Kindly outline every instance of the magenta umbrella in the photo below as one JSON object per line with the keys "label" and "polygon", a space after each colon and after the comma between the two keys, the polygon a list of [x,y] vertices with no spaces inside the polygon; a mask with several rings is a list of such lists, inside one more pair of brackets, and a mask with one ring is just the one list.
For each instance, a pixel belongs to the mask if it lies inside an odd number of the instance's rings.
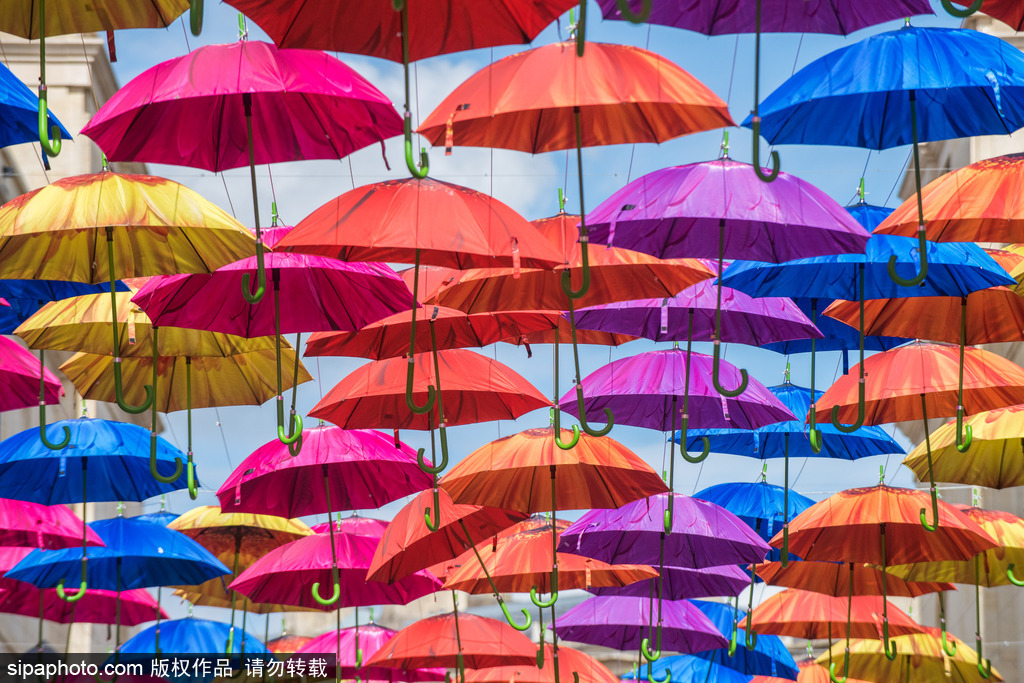
{"label": "magenta umbrella", "polygon": [[366,536],[381,540],[388,526],[388,522],[374,518],[362,517],[354,514],[346,518],[340,518],[332,522],[323,522],[310,527],[314,533],[329,533],[333,527],[334,532]]}
{"label": "magenta umbrella", "polygon": [[[351,534],[327,534],[319,533],[302,538],[274,549],[240,574],[228,587],[258,602],[294,605],[319,610],[328,611],[344,606],[365,606],[381,604],[407,604],[413,600],[440,590],[443,582],[425,571],[419,571],[391,584],[367,581],[366,574],[380,538]],[[334,593],[330,601],[319,598],[319,584],[334,582]],[[312,592],[307,588],[312,583]]]}
{"label": "magenta umbrella", "polygon": [[36,361],[34,356],[13,340],[0,336],[0,412],[32,407],[40,404],[40,385],[42,385],[45,404],[57,404],[64,391],[58,378],[49,370]]}
{"label": "magenta umbrella", "polygon": [[[415,669],[407,670],[399,668],[383,667],[363,668],[362,662],[367,660],[395,635],[396,631],[373,624],[371,615],[370,625],[361,626],[357,623],[355,627],[330,631],[310,640],[294,653],[298,656],[306,654],[335,653],[340,667],[334,678],[348,680],[358,677],[363,680],[384,681],[391,683],[415,683],[427,681],[440,681],[445,679],[445,669],[441,668]],[[331,675],[330,667],[327,673]],[[358,608],[356,613],[358,621]]]}
{"label": "magenta umbrella", "polygon": [[387,96],[340,61],[318,50],[280,49],[269,43],[241,40],[233,44],[203,46],[184,56],[158,64],[123,86],[93,117],[82,133],[93,139],[112,161],[133,161],[181,165],[215,171],[250,166],[257,241],[258,286],[254,294],[249,291],[250,277],[244,277],[245,295],[254,304],[265,293],[265,276],[256,184],[255,165],[311,159],[339,159],[376,142],[403,133],[403,122]]}
{"label": "magenta umbrella", "polygon": [[[156,325],[208,330],[247,337],[276,335],[278,394],[277,398],[278,434],[281,442],[290,446],[294,456],[302,448],[302,418],[295,413],[296,384],[294,388],[287,436],[284,424],[284,405],[281,393],[281,334],[320,331],[353,331],[413,306],[412,295],[403,280],[386,265],[374,263],[348,263],[325,257],[286,253],[269,253],[266,260],[271,279],[270,296],[249,305],[246,287],[238,284],[264,267],[262,258],[251,257],[227,265],[209,274],[184,274],[152,278],[132,299]],[[296,383],[300,357],[296,352],[294,370]],[[290,303],[282,312],[281,298]],[[301,338],[296,336],[295,348],[300,348]]]}
{"label": "magenta umbrella", "polygon": [[[81,544],[82,536],[80,530],[83,526],[81,519],[64,505],[54,505],[50,506],[32,502],[0,498],[0,555],[7,550],[6,546],[15,546],[52,549],[72,547]],[[91,528],[86,527],[85,541],[87,546],[104,546],[105,544]]]}

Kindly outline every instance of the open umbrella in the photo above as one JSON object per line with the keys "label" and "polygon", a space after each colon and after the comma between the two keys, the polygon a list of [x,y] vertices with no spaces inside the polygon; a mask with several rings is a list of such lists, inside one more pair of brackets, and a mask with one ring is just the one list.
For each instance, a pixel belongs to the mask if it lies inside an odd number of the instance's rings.
{"label": "open umbrella", "polygon": [[[748,637],[744,629],[737,625],[746,618],[746,614],[739,610],[738,600],[731,606],[725,603],[702,600],[690,601],[707,616],[724,636],[731,639],[729,647],[697,653],[696,657],[719,664],[724,668],[750,676],[759,675],[774,676],[793,680],[797,678],[797,667],[789,651],[778,636],[766,634],[761,637],[754,635]],[[752,643],[754,648],[736,647],[737,642]]]}
{"label": "open umbrella", "polygon": [[47,124],[54,131],[53,135],[57,140],[54,146],[59,152],[60,139],[72,139],[71,133],[49,112],[40,116],[40,110],[45,108],[45,85],[41,87],[42,99],[33,94],[30,89],[5,66],[0,66],[0,133],[0,147],[41,140],[40,133],[47,131]]}
{"label": "open umbrella", "polygon": [[[8,307],[0,309],[0,334],[12,334],[18,326],[47,303],[61,299],[92,293],[104,293],[106,286],[67,281],[3,279],[0,283],[0,294],[8,303]],[[129,291],[128,287],[120,282],[116,282],[117,291]]]}
{"label": "open umbrella", "polygon": [[601,587],[591,586],[588,590],[591,594],[602,596],[621,596],[648,597],[660,587],[664,599],[669,600],[737,595],[747,586],[749,579],[743,569],[735,565],[722,565],[696,569],[666,565],[659,568],[659,578],[639,581],[620,587]]}
{"label": "open umbrella", "polygon": [[[0,394],[0,412],[25,408],[40,404],[41,424],[45,424],[45,404],[57,404],[64,392],[59,379],[51,371],[44,367],[37,370],[35,358],[14,340],[0,337],[0,386],[3,390]],[[37,381],[39,389],[35,389]]]}
{"label": "open umbrella", "polygon": [[[78,529],[81,525],[81,519],[65,505],[48,505],[22,500],[0,498],[0,547],[9,547],[14,546],[53,549],[71,547],[78,542]],[[104,544],[93,531],[87,531],[87,545],[100,546]]]}
{"label": "open umbrella", "polygon": [[244,672],[255,662],[269,663],[275,660],[274,655],[253,635],[243,630],[239,637],[233,640],[231,650],[225,652],[223,643],[227,642],[230,629],[229,625],[216,621],[190,618],[172,620],[143,630],[124,643],[113,656],[121,663],[152,661],[154,666],[161,660],[165,661],[178,659],[184,662],[189,671],[193,670],[190,661],[205,659],[208,663],[211,652],[224,656],[228,662],[227,670],[220,675],[227,676],[232,667]]}
{"label": "open umbrella", "polygon": [[417,683],[421,681],[439,681],[445,678],[444,670],[439,668],[406,670],[384,667],[367,668],[362,666],[363,661],[371,657],[398,632],[394,630],[373,624],[371,616],[371,624],[329,631],[308,640],[293,652],[297,655],[326,653],[336,653],[338,669],[335,673],[338,678],[345,680],[357,678],[390,683]]}
{"label": "open umbrella", "polygon": [[[553,683],[555,674],[551,665],[543,668],[530,665],[524,666],[507,665],[467,671],[465,675],[465,683],[506,683],[513,680],[519,683]],[[611,673],[606,666],[591,656],[578,650],[561,646],[558,649],[559,658],[555,660],[561,668],[560,677],[573,678],[574,673],[581,683],[616,683],[619,679]],[[554,659],[554,648],[550,645],[545,645],[545,658]]]}
{"label": "open umbrella", "polygon": [[[870,565],[852,562],[795,561],[784,567],[778,562],[766,562],[755,567],[757,575],[768,584],[814,592],[835,597],[845,597],[851,595],[881,595],[881,571]],[[887,575],[887,596],[913,597],[956,589],[951,583],[924,581],[905,581],[894,572]],[[849,579],[852,572],[853,586],[851,591]]]}
{"label": "open umbrella", "polygon": [[749,676],[712,661],[692,655],[677,655],[662,658],[655,662],[649,663],[635,671],[631,671],[623,676],[623,680],[641,679],[645,677],[650,681],[663,681],[667,683],[672,680],[681,681],[715,681],[719,683],[745,683],[749,682]]}
{"label": "open umbrella", "polygon": [[[752,610],[752,626],[760,632],[809,640],[827,639],[831,642],[833,634],[837,637],[877,639],[881,637],[880,628],[880,615],[883,610],[882,599],[878,596],[853,596],[846,599],[798,589],[788,589],[769,596]],[[891,604],[884,607],[888,615],[890,632],[895,636],[919,633],[923,629],[911,617]]]}

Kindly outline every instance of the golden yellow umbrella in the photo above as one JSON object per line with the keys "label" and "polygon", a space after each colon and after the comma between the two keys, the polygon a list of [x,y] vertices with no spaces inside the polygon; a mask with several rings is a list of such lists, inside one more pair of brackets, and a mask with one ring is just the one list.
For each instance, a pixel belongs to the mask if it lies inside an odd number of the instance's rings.
{"label": "golden yellow umbrella", "polygon": [[[18,197],[0,207],[0,278],[66,280],[91,283],[110,282],[112,311],[118,304],[114,287],[115,279],[175,273],[207,273],[246,256],[254,249],[254,236],[232,217],[190,189],[166,179],[152,176],[104,172],[66,178]],[[154,389],[145,385],[145,402],[138,406],[125,402],[119,357],[114,358],[114,397],[121,409],[136,415],[150,407]],[[117,353],[119,345],[118,325],[112,321],[113,353]]]}
{"label": "golden yellow umbrella", "polygon": [[[194,606],[224,608],[228,610],[231,606],[231,595],[235,592],[226,590],[221,578],[217,578],[196,586],[187,587],[194,590],[178,589],[174,591],[174,595],[190,603]],[[309,608],[298,606],[269,603],[254,603],[243,596],[242,610],[250,613],[262,615],[283,612],[311,612]],[[228,578],[223,580],[229,583],[233,579]]]}
{"label": "golden yellow umbrella", "polygon": [[[953,635],[948,636],[956,648],[956,654],[951,656],[943,652],[939,630],[928,628],[925,633],[895,637],[891,639],[899,654],[894,661],[889,661],[885,655],[883,640],[852,640],[849,645],[849,675],[853,678],[881,683],[921,682],[926,683],[981,683],[986,679],[976,664],[979,655]],[[837,668],[845,663],[846,655],[843,643],[839,643],[817,658],[816,663],[828,667],[830,661],[836,663]],[[990,669],[989,674],[991,681],[1002,681],[1003,677],[994,669]]]}
{"label": "golden yellow umbrella", "polygon": [[[932,448],[932,465],[935,481],[961,483],[998,489],[1024,485],[1024,404],[979,413],[968,418],[965,423],[972,430],[972,442],[968,452],[960,453],[956,446],[955,422],[944,424],[929,436]],[[922,480],[928,478],[928,461],[926,448],[923,442],[902,461]]]}

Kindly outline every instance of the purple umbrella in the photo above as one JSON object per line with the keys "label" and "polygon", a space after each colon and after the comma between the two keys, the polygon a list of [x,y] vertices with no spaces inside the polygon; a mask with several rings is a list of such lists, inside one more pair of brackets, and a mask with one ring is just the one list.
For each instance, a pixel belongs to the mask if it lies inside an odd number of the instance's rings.
{"label": "purple umbrella", "polygon": [[[281,333],[296,333],[296,350],[301,346],[300,332],[353,331],[413,306],[412,295],[402,279],[386,265],[373,263],[348,263],[325,257],[285,253],[268,253],[265,258],[270,281],[269,295],[253,302],[246,298],[249,289],[242,286],[243,277],[253,277],[263,265],[255,256],[232,263],[210,274],[174,275],[151,279],[132,300],[149,315],[154,325],[210,330],[247,337],[277,335],[277,425],[279,438],[295,456],[301,450],[302,420],[295,412],[295,389],[293,393],[288,436],[284,427],[284,404],[281,392],[281,366],[280,345]],[[280,303],[282,298],[289,302],[282,314]],[[297,378],[299,359],[296,351],[295,372]]]}
{"label": "purple umbrella", "polygon": [[[649,631],[653,621],[648,602],[640,598],[624,596],[592,597],[567,612],[553,628],[560,639],[632,651],[643,638],[644,626]],[[665,602],[665,608],[658,616],[662,637],[661,643],[665,650],[686,654],[727,647],[729,643],[710,620],[698,609],[687,601]]]}
{"label": "purple umbrella", "polygon": [[654,594],[660,584],[663,598],[669,600],[679,600],[691,598],[726,596],[735,596],[748,586],[749,579],[742,569],[735,565],[723,565],[696,569],[684,567],[665,566],[660,569],[661,576],[657,579],[644,580],[621,587],[591,587],[588,592],[600,596],[620,596],[649,597]]}

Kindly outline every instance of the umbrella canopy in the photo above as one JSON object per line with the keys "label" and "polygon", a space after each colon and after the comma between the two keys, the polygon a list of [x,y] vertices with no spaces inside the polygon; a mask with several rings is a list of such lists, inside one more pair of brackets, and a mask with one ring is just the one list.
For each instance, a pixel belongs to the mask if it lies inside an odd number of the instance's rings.
{"label": "umbrella canopy", "polygon": [[[798,674],[796,665],[792,656],[779,637],[766,634],[756,638],[751,649],[739,647],[730,655],[727,648],[696,653],[696,657],[713,662],[718,662],[725,669],[742,673],[747,676],[760,675],[774,676],[795,680]],[[727,639],[735,632],[738,643],[749,643],[745,630],[738,626],[747,615],[738,608],[738,604],[733,606],[723,603],[693,599],[692,603],[706,615]]]}
{"label": "umbrella canopy", "polygon": [[[298,655],[326,653],[335,654],[339,667],[335,675],[342,679],[352,679],[356,678],[393,683],[404,682],[439,681],[445,679],[445,671],[441,668],[404,670],[386,667],[363,667],[359,663],[371,657],[386,643],[396,635],[397,631],[370,623],[371,624],[329,631],[307,641],[293,652]],[[328,674],[333,672],[334,667],[329,667]]]}
{"label": "umbrella canopy", "polygon": [[438,495],[440,526],[435,532],[427,529],[423,523],[425,510],[432,509],[432,495],[430,491],[421,492],[399,511],[388,525],[375,552],[367,573],[368,580],[391,582],[415,572],[455,558],[475,545],[525,519],[528,515],[517,511],[477,505],[454,504],[446,490],[441,489]]}
{"label": "umbrella canopy", "polygon": [[[228,587],[255,601],[296,605],[316,610],[331,611],[341,606],[361,606],[381,604],[404,604],[440,589],[441,581],[424,571],[417,572],[390,585],[366,580],[366,572],[380,537],[347,534],[318,533],[281,546],[269,552],[240,574]],[[328,604],[315,600],[309,588],[313,584],[331,585],[336,580],[341,599]]]}
{"label": "umbrella canopy", "polygon": [[[109,284],[97,285],[58,280],[31,280],[5,279],[0,281],[0,294],[8,303],[8,307],[0,310],[0,334],[12,334],[15,329],[48,302],[86,294],[109,292]],[[128,287],[119,281],[115,281],[115,287],[117,292],[128,291]]]}
{"label": "umbrella canopy", "polygon": [[[0,66],[0,147],[29,142],[36,142],[39,138],[38,113],[40,101],[25,84],[5,66]],[[57,130],[62,139],[72,139],[72,136],[63,125],[53,114],[48,114],[47,123],[42,129]],[[4,32],[12,32],[6,15],[2,20]],[[37,28],[37,22],[32,22],[29,17],[25,17],[24,23]]]}
{"label": "umbrella canopy", "polygon": [[[143,3],[125,2],[121,0],[102,0],[98,5],[82,8],[63,2],[50,2],[58,8],[46,17],[44,34],[49,36],[78,33],[91,33],[131,28],[163,28],[173,23],[189,6],[188,0],[149,0]],[[2,26],[4,32],[11,33],[27,39],[39,39],[39,3],[32,0],[12,4],[5,7]]]}
{"label": "umbrella canopy", "polygon": [[[210,653],[218,653],[231,659],[233,665],[237,667],[239,658],[242,652],[247,659],[251,657],[266,661],[274,661],[273,654],[254,636],[244,630],[231,627],[227,623],[190,618],[161,622],[140,632],[121,645],[116,654],[120,662],[136,662],[159,658],[158,653],[175,653],[176,657],[191,659],[190,655],[208,658]],[[225,644],[230,645],[230,650],[225,653]]]}
{"label": "umbrella canopy", "polygon": [[299,520],[267,515],[221,511],[218,506],[201,506],[188,511],[166,526],[180,532],[193,539],[229,566],[237,554],[237,567],[248,567],[268,552],[280,546],[313,533],[308,526]]}
{"label": "umbrella canopy", "polygon": [[[222,579],[215,579],[199,585],[176,589],[173,594],[196,607],[214,607],[229,610],[232,606],[232,597],[233,591],[227,589]],[[285,605],[273,603],[256,603],[243,596],[235,596],[235,606],[245,613],[266,615],[287,612],[308,612],[307,608],[299,606]]]}
{"label": "umbrella canopy", "polygon": [[[632,651],[651,630],[653,622],[648,599],[626,596],[592,597],[561,615],[554,629],[560,639]],[[728,642],[702,612],[687,601],[664,601],[659,616],[663,621],[660,645],[663,652],[689,653],[728,646]]]}
{"label": "umbrella canopy", "polygon": [[[639,299],[582,309],[575,313],[578,328],[639,336],[656,341],[678,341],[686,339],[705,341],[714,339],[717,288],[712,281],[708,280],[686,288],[671,298]],[[752,298],[736,290],[723,288],[721,306],[721,341],[757,345],[799,339],[821,338],[821,334],[794,302],[784,298]]]}
{"label": "umbrella canopy", "polygon": [[[799,674],[797,678],[797,683],[830,683],[829,669],[816,663],[812,658],[798,663],[799,670]],[[787,679],[765,676],[755,676],[748,683],[784,683]],[[867,682],[847,677],[846,683],[865,683]]]}
{"label": "umbrella canopy", "polygon": [[[679,348],[646,352],[611,362],[584,378],[583,401],[588,419],[600,420],[603,409],[613,409],[617,423],[673,432],[680,422],[671,407],[688,392],[683,380],[687,375],[687,354]],[[690,357],[689,410],[689,425],[700,428],[731,426],[748,429],[796,418],[791,412],[759,382],[751,378],[745,391],[737,397],[722,397],[711,383],[713,358],[702,354],[692,353]],[[740,384],[740,372],[735,366],[721,362],[721,382],[728,387]],[[579,416],[575,391],[569,391],[560,400],[560,410]]]}
{"label": "umbrella canopy", "polygon": [[[131,518],[117,518],[90,523],[91,527],[106,543],[105,547],[89,549],[86,563],[88,584],[92,587],[113,590],[127,590],[152,586],[195,584],[229,573],[229,569],[199,544],[182,534],[155,523]],[[59,584],[77,582],[84,552],[80,547],[49,551],[35,550],[5,574],[5,578],[28,582],[43,588],[52,588]]]}
{"label": "umbrella canopy", "polygon": [[[525,513],[561,510],[619,507],[632,501],[668,491],[664,481],[645,461],[621,444],[609,438],[581,434],[578,442],[570,451],[557,448],[554,429],[531,429],[490,442],[464,458],[438,481],[455,502],[516,510]],[[568,430],[560,430],[563,442],[570,441]]]}
{"label": "umbrella canopy", "polygon": [[[964,424],[972,429],[972,441],[970,449],[962,454],[956,447],[956,421],[943,424],[930,435],[932,469],[935,481],[964,483],[992,488],[1005,488],[1024,485],[1024,470],[1015,464],[1024,460],[1024,444],[1019,436],[1024,430],[1024,405],[981,412],[966,419]],[[928,478],[928,461],[927,444],[923,441],[902,462],[921,479]]]}
{"label": "umbrella canopy", "polygon": [[[239,405],[260,405],[277,395],[274,377],[276,362],[274,349],[266,349],[225,357],[157,357],[158,384],[155,399],[156,411],[170,412],[189,409],[185,377],[190,366],[192,377],[191,408]],[[115,363],[110,356],[77,353],[59,367],[84,398],[110,402],[115,402],[115,378],[111,370]],[[128,403],[139,404],[145,397],[145,383],[151,380],[153,362],[151,358],[129,358],[121,361],[124,385],[123,394]],[[296,352],[290,346],[281,352],[284,364],[294,364]],[[312,377],[300,362],[298,384],[311,381]],[[284,378],[284,390],[292,387],[292,377],[287,373]]]}
{"label": "umbrella canopy", "polygon": [[[861,638],[876,639],[881,637],[882,598],[878,596],[833,597],[819,593],[794,589],[788,589],[764,599],[752,612],[752,623],[758,632],[808,639]],[[889,632],[895,636],[919,633],[922,629],[911,617],[892,605],[888,605]]]}
{"label": "umbrella canopy", "polygon": [[[14,546],[53,549],[75,546],[80,540],[81,519],[65,505],[44,505],[28,501],[0,498],[0,548]],[[86,535],[87,545],[102,546],[104,542],[91,530]]]}
{"label": "umbrella canopy", "polygon": [[314,638],[306,636],[282,634],[282,635],[266,642],[267,649],[276,654],[292,654]]}
{"label": "umbrella canopy", "polygon": [[[535,518],[525,523],[509,529],[499,536],[496,545],[489,538],[478,545],[475,552],[468,551],[451,562],[455,568],[446,578],[444,588],[476,594],[496,592],[528,593],[533,589],[538,593],[596,586],[621,586],[656,577],[658,572],[648,566],[637,564],[610,564],[584,556],[562,552],[552,553],[550,535],[560,536],[569,525],[559,519],[553,524],[546,520],[540,525]],[[558,564],[558,580],[552,581],[552,567]]]}
{"label": "umbrella canopy", "polygon": [[[215,172],[250,165],[250,148],[257,164],[313,159],[336,159],[402,132],[402,120],[387,97],[338,59],[318,51],[281,49],[265,42],[242,40],[230,44],[201,46],[187,55],[157,64],[129,82],[98,110],[82,133],[94,140],[110,160],[176,164]],[[205,122],[184,132],[174,125],[174,135],[159,134],[182,119]],[[246,118],[251,118],[253,131],[246,133]],[[208,132],[217,131],[216,141]]]}
{"label": "umbrella canopy", "polygon": [[[251,454],[231,473],[216,493],[224,511],[258,512],[286,517],[296,517],[333,511],[376,508],[429,487],[432,479],[419,469],[412,448],[374,430],[347,430],[328,425],[304,430],[302,452],[293,457],[286,446],[276,439],[263,445]],[[326,480],[329,491],[325,491],[322,480]]]}
{"label": "umbrella canopy", "polygon": [[[573,679],[573,674],[577,675],[581,683],[616,683],[619,679],[611,673],[606,666],[589,655],[575,649],[559,645],[557,651],[550,645],[544,644],[544,662],[556,662],[559,669],[559,680]],[[465,677],[466,683],[506,683],[511,680],[520,683],[555,683],[554,666],[537,667],[532,665],[502,666],[466,671]]]}
{"label": "umbrella canopy", "polygon": [[809,183],[784,172],[772,183],[761,182],[752,174],[750,165],[725,159],[662,169],[636,179],[612,195],[586,216],[591,242],[636,250],[662,258],[692,257],[753,259],[776,262],[829,254],[863,253],[868,237],[866,230],[835,201]]}
{"label": "umbrella canopy", "polygon": [[[439,364],[446,379],[442,392],[446,422],[448,426],[503,419],[513,419],[533,410],[549,406],[551,402],[528,382],[508,367],[471,351],[460,349],[438,351]],[[405,402],[406,376],[409,363],[404,357],[370,363],[358,368],[340,381],[309,413],[311,417],[327,420],[343,428],[382,427],[424,429],[439,426],[438,411],[436,404],[425,414],[416,414],[409,410]],[[418,403],[427,397],[427,387],[436,384],[433,355],[427,353],[414,355],[414,374],[413,395]]]}
{"label": "umbrella canopy", "polygon": [[697,569],[670,566],[658,567],[659,578],[634,582],[624,587],[602,587],[592,586],[587,590],[592,594],[600,596],[627,596],[648,598],[660,588],[664,599],[669,600],[722,596],[736,596],[749,584],[749,577],[738,565],[723,565]]}
{"label": "umbrella canopy", "polygon": [[[184,472],[172,483],[163,483],[149,476],[150,431],[132,424],[87,418],[59,421],[47,426],[47,432],[54,440],[64,427],[70,430],[73,445],[58,451],[46,447],[39,438],[38,428],[31,428],[10,437],[0,444],[0,496],[49,505],[82,502],[84,485],[88,501],[138,501],[187,487],[186,477]],[[166,477],[175,471],[175,459],[185,455],[161,437],[157,437],[156,460],[158,471]]]}
{"label": "umbrella canopy", "polygon": [[[870,565],[860,563],[796,561],[784,567],[778,562],[763,563],[756,568],[757,575],[768,584],[814,592],[835,597],[848,597],[850,593],[850,573],[853,572],[853,595],[858,596],[881,595],[881,571]],[[894,572],[886,577],[887,596],[912,597],[956,589],[951,583],[902,580]]]}
{"label": "umbrella canopy", "polygon": [[[804,314],[814,318],[814,324],[823,335],[823,339],[805,340],[795,340],[765,344],[763,348],[787,355],[812,352],[812,340],[816,351],[841,351],[848,352],[857,350],[861,339],[857,330],[830,318],[819,314],[832,303],[833,299],[821,298],[795,297],[793,300]],[[912,341],[908,338],[899,338],[864,336],[863,341],[865,350],[885,350]],[[844,365],[844,371],[849,366]],[[848,356],[844,352],[844,359]]]}
{"label": "umbrella canopy", "polygon": [[150,593],[143,589],[137,589],[119,592],[111,590],[89,590],[81,600],[72,603],[60,598],[55,589],[39,589],[25,582],[0,580],[0,613],[18,615],[66,624],[77,623],[114,624],[115,612],[120,609],[120,623],[129,627],[160,619],[167,619],[167,614],[161,609]]}
{"label": "umbrella canopy", "polygon": [[[663,141],[686,134],[733,125],[724,102],[689,73],[655,53],[632,46],[589,43],[587,52],[578,56],[574,40],[539,47],[501,59],[474,74],[444,99],[416,130],[434,145],[497,147],[535,153],[576,148],[576,126],[582,131],[582,146]],[[621,79],[623,73],[631,74],[629,79]],[[449,134],[454,142],[445,143]]]}
{"label": "umbrella canopy", "polygon": [[667,534],[664,523],[668,495],[663,494],[649,499],[635,501],[615,510],[595,510],[584,514],[561,534],[559,550],[613,563],[625,562],[655,564],[659,562],[659,541],[663,534],[665,539],[664,554],[674,565],[692,568],[761,562],[769,548],[747,525],[722,507],[674,493],[676,511],[671,531]]}
{"label": "umbrella canopy", "polygon": [[[916,116],[917,140],[926,141],[990,134],[1009,134],[1024,125],[1024,54],[1003,40],[971,30],[909,27],[881,33],[829,53],[801,69],[760,103],[760,132],[772,144],[794,143],[854,146],[880,150],[912,143],[914,137],[911,129],[913,97],[920,101]],[[999,84],[1000,98],[992,97],[993,81]],[[752,125],[749,117],[742,125]]]}
{"label": "umbrella canopy", "polygon": [[497,620],[465,613],[448,613],[422,619],[399,631],[363,664],[368,667],[388,667],[408,670],[430,667],[454,668],[462,664],[470,670],[499,666],[535,665],[536,646],[524,635],[505,623]]}
{"label": "umbrella canopy", "polygon": [[[269,289],[269,294],[253,305],[243,298],[241,285],[243,273],[255,278],[257,269],[256,256],[221,267],[212,274],[178,275],[152,279],[133,297],[133,302],[145,311],[158,325],[209,330],[246,337],[331,330],[354,331],[408,308],[413,304],[410,292],[400,277],[386,265],[375,263],[346,263],[328,258],[301,254],[271,253],[265,256],[265,267],[273,284]],[[275,311],[278,295],[285,302],[303,301],[302,306],[286,305],[280,308],[280,327],[275,326]]]}
{"label": "umbrella canopy", "polygon": [[[654,662],[640,667],[639,672],[641,678],[648,677],[652,680],[667,680],[667,676],[671,676],[671,680],[684,681],[698,681],[711,680],[721,683],[745,683],[749,682],[749,676],[730,668],[693,655],[677,655],[669,657],[663,657]],[[630,671],[623,676],[623,680],[639,679],[636,671]]]}
{"label": "umbrella canopy", "polygon": [[47,404],[57,404],[64,393],[60,380],[48,368],[42,367],[36,359],[15,341],[0,336],[0,389],[0,412],[32,407],[40,402],[39,387],[41,370],[44,384],[44,396],[42,400]]}

